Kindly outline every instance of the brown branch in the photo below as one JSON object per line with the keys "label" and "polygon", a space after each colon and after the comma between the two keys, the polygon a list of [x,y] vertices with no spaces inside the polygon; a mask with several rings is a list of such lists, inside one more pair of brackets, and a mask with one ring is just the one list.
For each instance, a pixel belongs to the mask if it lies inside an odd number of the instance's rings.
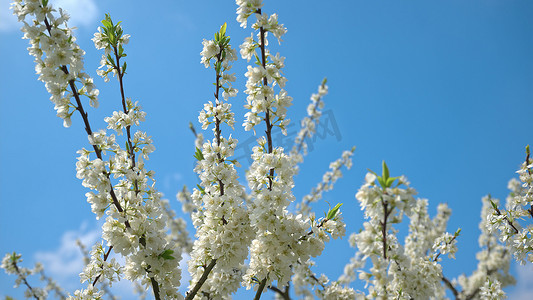
{"label": "brown branch", "polygon": [[387,233],[386,229],[388,216],[389,216],[392,211],[392,208],[389,212],[388,209],[388,202],[387,202],[382,199],[381,200],[384,211],[384,220],[379,222],[381,223],[382,229],[382,235],[383,251],[383,255],[384,259],[387,259]]}
{"label": "brown branch", "polygon": [[204,272],[199,280],[196,284],[191,291],[187,292],[185,299],[186,300],[192,300],[198,292],[207,279],[208,276],[211,271],[215,265],[216,263],[216,259],[213,259],[210,263],[205,269]]}
{"label": "brown branch", "polygon": [[[104,255],[104,262],[107,261],[108,258],[113,247],[114,246],[110,246],[108,250]],[[99,274],[95,279],[92,284],[94,286],[95,286],[101,276],[101,274]]]}
{"label": "brown branch", "polygon": [[[516,234],[520,233],[519,232],[519,231],[514,225],[507,217],[508,216],[504,216],[504,218],[510,226],[514,229]],[[495,207],[496,212],[498,215],[498,216],[502,215],[499,209],[495,205],[494,209]]]}
{"label": "brown branch", "polygon": [[[273,148],[272,135],[271,131],[273,126],[270,119],[270,109],[268,108],[266,109],[265,118],[266,128],[265,132],[267,139],[267,145],[269,154],[273,152]],[[260,44],[262,63],[262,67],[266,70],[266,61],[265,38],[265,31],[262,25],[260,28]],[[271,192],[273,183],[274,173],[274,169],[270,169],[269,184],[268,188]],[[268,81],[266,75],[263,79],[263,85],[268,87]],[[258,9],[257,13],[261,15],[261,9]],[[265,95],[265,101],[269,100]]]}
{"label": "brown branch", "polygon": [[[123,79],[124,74],[121,69],[120,64],[120,58],[117,47],[114,44],[113,46],[116,62],[116,66],[113,66],[117,72],[117,78],[119,82],[121,95],[121,100],[124,113],[128,115],[128,111],[125,98]],[[131,170],[134,171],[136,164],[136,160],[131,135],[131,124],[126,127],[127,138],[127,142],[129,147],[128,155],[131,161]],[[134,181],[134,186],[136,195],[140,193],[137,180],[136,178]]]}
{"label": "brown branch", "polygon": [[289,288],[288,284],[287,287],[286,285],[284,291],[280,290],[277,286],[272,286],[272,285],[267,288],[270,290],[271,290],[276,293],[280,296],[285,300],[291,300],[289,293]]}
{"label": "brown branch", "polygon": [[254,299],[255,300],[259,300],[264,289],[266,285],[267,278],[265,278],[261,281],[255,296]]}
{"label": "brown branch", "polygon": [[453,285],[446,277],[442,276],[442,280],[445,284],[452,292],[456,299],[458,299],[459,293],[455,287]]}
{"label": "brown branch", "polygon": [[13,265],[20,279],[21,277],[24,284],[29,290],[31,294],[35,299],[39,300],[39,298],[35,293],[33,289],[28,282],[25,277],[23,277],[15,261],[13,261]]}

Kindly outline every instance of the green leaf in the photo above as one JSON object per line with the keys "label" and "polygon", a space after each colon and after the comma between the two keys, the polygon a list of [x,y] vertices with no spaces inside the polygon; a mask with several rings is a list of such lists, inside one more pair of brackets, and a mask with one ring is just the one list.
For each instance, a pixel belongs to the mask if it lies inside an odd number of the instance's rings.
{"label": "green leaf", "polygon": [[526,145],[526,155],[529,156],[530,154],[530,149],[529,145]]}
{"label": "green leaf", "polygon": [[173,255],[174,251],[170,249],[165,250],[163,253],[162,253],[158,255],[158,258],[163,258],[169,260],[175,259],[176,258],[171,255],[172,253]]}
{"label": "green leaf", "polygon": [[340,208],[343,204],[344,203],[338,203],[334,208],[329,210],[326,217],[329,220],[333,220],[336,216]]}
{"label": "green leaf", "polygon": [[44,7],[48,6],[48,2],[50,1],[46,0],[43,0],[42,3],[43,7]]}
{"label": "green leaf", "polygon": [[325,77],[322,81],[321,85],[325,85],[327,82],[327,78]]}
{"label": "green leaf", "polygon": [[112,64],[113,67],[115,67],[115,62],[111,55],[109,53],[107,56],[108,61]]}
{"label": "green leaf", "polygon": [[205,189],[198,184],[196,185],[199,190],[203,196],[204,195],[206,194]]}
{"label": "green leaf", "polygon": [[112,27],[111,22],[108,22],[110,21],[104,19],[104,20],[101,21],[101,23],[105,26],[103,27],[110,28]]}
{"label": "green leaf", "polygon": [[498,210],[498,208],[496,204],[491,200],[490,201],[490,202],[494,210]]}
{"label": "green leaf", "polygon": [[382,166],[382,176],[385,181],[387,181],[389,177],[389,170],[384,160],[383,159]]}
{"label": "green leaf", "polygon": [[199,161],[200,161],[204,159],[204,157],[201,151],[198,147],[196,147],[196,151],[194,157]]}
{"label": "green leaf", "polygon": [[220,32],[221,36],[225,36],[227,25],[226,21],[221,27]]}
{"label": "green leaf", "polygon": [[378,176],[377,178],[379,183],[381,187],[385,189],[387,186],[386,187],[386,183],[383,178],[384,177]]}

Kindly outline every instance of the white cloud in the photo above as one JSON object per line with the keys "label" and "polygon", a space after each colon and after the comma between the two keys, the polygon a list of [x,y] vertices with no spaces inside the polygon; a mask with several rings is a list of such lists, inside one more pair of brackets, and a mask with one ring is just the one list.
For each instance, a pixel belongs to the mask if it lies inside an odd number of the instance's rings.
{"label": "white cloud", "polygon": [[65,289],[69,290],[78,285],[79,281],[78,275],[84,269],[83,255],[76,243],[77,238],[90,249],[95,242],[100,238],[100,232],[97,228],[89,229],[87,223],[83,223],[78,230],[67,231],[63,234],[59,247],[53,251],[45,252],[36,252],[34,256],[35,260],[42,263],[46,274],[58,281]]}
{"label": "white cloud", "polygon": [[50,0],[54,8],[60,7],[67,11],[71,17],[69,22],[69,26],[91,26],[96,19],[98,15],[98,9],[94,1],[95,0]]}
{"label": "white cloud", "polygon": [[178,189],[181,190],[180,184],[179,183],[183,180],[183,176],[180,172],[176,172],[174,173],[165,174],[163,180],[163,188],[166,190],[174,190]]}
{"label": "white cloud", "polygon": [[[69,26],[74,26],[78,27],[85,26],[93,26],[98,16],[98,9],[94,0],[51,0],[50,2],[54,8],[60,7],[67,11],[71,17],[69,22]],[[16,18],[10,9],[10,4],[13,0],[0,0],[0,31],[4,31],[4,32],[16,30],[21,27]]]}
{"label": "white cloud", "polygon": [[0,31],[9,31],[16,30],[21,27],[20,26],[17,21],[17,18],[12,14],[12,10],[10,8],[10,3],[13,1],[9,0],[0,0]]}
{"label": "white cloud", "polygon": [[516,267],[516,273],[517,273],[516,277],[517,283],[515,287],[510,289],[508,295],[508,299],[519,300],[528,300],[533,299],[533,265],[529,264],[525,265],[526,266],[521,266],[517,264]]}

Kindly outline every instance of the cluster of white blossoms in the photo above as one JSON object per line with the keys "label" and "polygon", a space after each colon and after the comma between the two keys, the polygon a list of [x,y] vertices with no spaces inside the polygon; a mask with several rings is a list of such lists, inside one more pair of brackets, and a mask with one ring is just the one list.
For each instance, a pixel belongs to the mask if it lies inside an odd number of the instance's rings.
{"label": "cluster of white blossoms", "polygon": [[[196,238],[189,263],[189,271],[191,275],[191,291],[199,282],[203,284],[200,291],[196,296],[197,300],[207,295],[207,299],[219,299],[227,297],[233,293],[239,288],[245,261],[252,235],[248,213],[245,207],[244,187],[238,182],[238,176],[231,158],[237,145],[237,140],[231,137],[222,137],[221,128],[223,124],[233,127],[234,117],[230,104],[219,99],[220,90],[224,90],[224,100],[238,92],[230,85],[235,79],[234,74],[227,73],[231,70],[231,62],[236,60],[236,53],[229,43],[230,39],[225,33],[226,29],[225,23],[216,34],[214,40],[204,40],[201,62],[208,66],[212,65],[216,73],[215,86],[215,102],[210,102],[204,105],[204,109],[200,113],[198,119],[204,130],[213,125],[213,139],[204,141],[201,150],[197,148],[196,157],[198,161],[195,170],[198,174],[201,182],[192,195],[194,206],[194,211],[191,216],[196,229]],[[205,282],[201,282],[202,275],[211,273]]]}
{"label": "cluster of white blossoms", "polygon": [[297,134],[294,145],[291,151],[291,155],[296,156],[301,152],[303,156],[307,154],[307,148],[308,146],[305,140],[307,138],[311,138],[316,132],[316,127],[319,122],[324,104],[323,98],[328,92],[327,81],[325,77],[318,89],[318,93],[311,95],[311,102],[307,108],[307,115],[301,122],[301,128]]}
{"label": "cluster of white blossoms", "polygon": [[340,158],[335,161],[330,163],[329,168],[330,170],[323,175],[322,182],[318,183],[318,185],[311,190],[310,194],[304,196],[302,201],[297,204],[297,208],[301,214],[308,215],[311,211],[310,203],[314,203],[322,199],[323,192],[332,190],[335,183],[338,179],[342,177],[342,173],[341,169],[343,165],[349,170],[352,165],[352,158],[354,150],[355,152],[355,147],[352,147],[352,149],[343,152]]}
{"label": "cluster of white blossoms", "polygon": [[[279,39],[286,31],[282,24],[279,24],[275,14],[268,17],[264,15],[258,9],[252,13],[248,11],[251,7],[262,6],[261,1],[236,1],[239,6],[237,19],[241,22],[241,26],[245,26],[247,18],[251,15],[255,13],[257,20],[252,27],[258,31],[256,40],[253,35],[245,40],[241,47],[241,56],[249,61],[253,57],[257,58],[256,66],[248,66],[245,76],[247,77],[246,87],[247,101],[245,108],[249,110],[245,115],[244,127],[247,131],[252,129],[263,121],[262,114],[266,114],[265,119],[269,119],[266,122],[278,127],[286,134],[286,125],[290,122],[286,117],[287,108],[291,105],[292,99],[283,88],[287,80],[282,74],[281,70],[284,66],[284,57],[280,57],[279,53],[275,55],[271,54],[266,47],[268,44],[268,33],[270,32]],[[276,95],[274,88],[276,85],[280,87],[280,91]],[[261,49],[259,55],[257,53],[257,48]]]}
{"label": "cluster of white blossoms", "polygon": [[[444,205],[439,206],[438,213],[433,220],[429,218],[427,211],[428,202],[424,199],[415,199],[416,191],[410,187],[406,177],[390,177],[387,166],[383,162],[383,172],[381,176],[371,173],[366,174],[365,182],[356,195],[367,220],[363,225],[364,229],[359,233],[350,235],[350,244],[358,250],[356,254],[346,266],[343,275],[338,279],[339,284],[348,284],[356,279],[356,270],[359,270],[358,278],[366,282],[367,293],[359,292],[357,297],[363,299],[389,298],[400,299],[428,299],[433,296],[439,298],[444,296],[445,290],[441,283],[443,275],[438,257],[442,254],[447,254],[452,257],[457,249],[455,245],[457,233],[453,236],[446,233],[445,230],[450,210]],[[405,215],[410,219],[409,232],[405,241],[405,246],[401,245],[397,238],[398,231],[392,225],[401,222]],[[371,261],[372,265],[365,270],[366,261]]]}
{"label": "cluster of white blossoms", "polygon": [[[497,232],[489,232],[487,224],[493,209],[491,203],[498,204],[499,200],[487,196],[482,198],[481,220],[479,226],[481,233],[479,237],[479,245],[481,249],[476,255],[478,262],[476,270],[469,276],[462,275],[453,283],[454,289],[457,285],[461,286],[461,290],[459,294],[460,299],[469,299],[480,292],[481,297],[483,289],[489,287],[492,289],[499,288],[511,285],[515,283],[514,277],[509,273],[512,254],[506,246],[499,242]],[[487,299],[503,299],[500,297],[488,297]]]}
{"label": "cluster of white blossoms", "polygon": [[124,74],[126,70],[127,64],[125,63],[121,66],[116,67],[118,64],[118,60],[115,64],[114,56],[125,57],[123,45],[125,45],[129,42],[130,34],[123,34],[123,30],[119,23],[114,25],[109,15],[107,13],[105,18],[102,22],[105,27],[98,27],[98,32],[95,33],[93,39],[96,49],[104,49],[98,69],[97,74],[103,78],[105,82],[109,81],[108,73],[112,73],[114,77],[115,75]]}
{"label": "cluster of white blossoms", "polygon": [[[257,32],[257,41],[252,34],[241,46],[241,56],[248,61],[254,57],[257,59],[256,66],[248,66],[246,74],[247,80],[246,86],[247,102],[245,106],[249,111],[245,114],[244,129],[251,130],[264,121],[266,128],[266,136],[258,139],[258,146],[253,147],[252,164],[246,176],[250,190],[250,221],[256,235],[251,245],[249,267],[244,276],[244,284],[249,288],[259,283],[256,295],[260,295],[264,288],[277,280],[278,287],[285,287],[293,274],[293,267],[300,263],[306,263],[310,257],[320,255],[330,234],[336,238],[344,233],[344,224],[338,208],[326,218],[316,219],[312,216],[295,215],[287,210],[288,205],[294,200],[292,189],[294,185],[293,178],[297,171],[295,159],[285,153],[283,148],[272,146],[272,128],[277,127],[286,135],[286,125],[290,122],[286,117],[287,107],[291,105],[292,99],[283,88],[287,80],[282,75],[281,70],[284,66],[284,58],[277,54],[272,56],[267,48],[268,42],[268,33],[272,33],[279,41],[286,30],[278,21],[277,15],[263,15],[261,11],[262,1],[238,1],[237,19],[245,28],[248,17],[255,14],[257,20],[252,26]],[[280,89],[277,95],[274,89],[277,85]]]}
{"label": "cluster of white blossoms", "polygon": [[[48,0],[17,0],[12,3],[12,11],[24,25],[21,29],[24,33],[23,39],[30,39],[29,54],[35,57],[35,69],[40,81],[44,82],[47,90],[51,95],[50,100],[54,103],[57,114],[63,121],[63,125],[68,128],[71,124],[71,116],[81,104],[80,95],[90,98],[90,106],[97,107],[99,91],[95,88],[92,78],[84,72],[83,56],[85,52],[79,48],[72,33],[72,29],[67,26],[69,15],[60,8],[58,12],[59,16],[54,15],[55,10],[48,4]],[[82,88],[76,89],[76,83],[82,83]],[[74,96],[76,103],[70,101]]]}
{"label": "cluster of white blossoms", "polygon": [[485,300],[493,300],[504,299],[507,297],[506,296],[502,289],[501,284],[497,281],[491,281],[488,279],[485,283],[480,289],[480,298]]}
{"label": "cluster of white blossoms", "polygon": [[510,248],[516,259],[521,264],[528,262],[533,262],[533,165],[533,160],[530,159],[530,154],[529,146],[526,147],[526,159],[522,164],[520,170],[517,171],[520,181],[513,179],[509,182],[508,187],[511,191],[506,200],[506,210],[500,210],[494,202],[492,213],[487,216],[487,226],[490,231],[499,231],[500,239],[503,242]]}
{"label": "cluster of white blossoms", "polygon": [[[107,217],[103,227],[103,237],[109,247],[107,253],[101,247],[91,253],[91,261],[80,275],[83,280],[89,281],[89,289],[93,289],[93,284],[103,275],[110,279],[109,274],[114,274],[118,277],[122,276],[131,281],[140,280],[146,289],[151,286],[155,293],[163,297],[180,298],[177,289],[182,275],[178,267],[184,245],[177,244],[176,240],[167,238],[167,218],[160,194],[156,189],[152,171],[146,170],[144,161],[155,148],[150,137],[144,132],[138,131],[131,135],[131,126],[140,124],[146,117],[138,103],[125,98],[122,92],[123,111],[113,112],[112,116],[105,119],[110,129],[120,136],[125,128],[127,133],[126,149],[121,148],[114,134],[108,134],[103,130],[90,134],[89,139],[97,158],[91,159],[92,151],[81,149],[77,164],[77,177],[83,180],[83,185],[93,191],[86,193],[87,199],[98,218],[105,213]],[[94,39],[97,48],[111,49],[115,56],[110,65],[116,72],[123,92],[123,69],[119,68],[120,58],[125,56],[121,44],[117,41],[122,34],[122,29],[113,23],[107,15],[104,23],[105,38]],[[106,262],[111,249],[125,257],[125,266],[121,267],[113,263]],[[102,154],[109,154],[109,160],[104,162]],[[76,297],[85,297],[85,291],[81,291]]]}
{"label": "cluster of white blossoms", "polygon": [[42,271],[42,265],[38,264],[32,269],[26,268],[19,265],[22,261],[21,255],[14,252],[12,253],[7,253],[2,260],[0,268],[4,269],[7,274],[12,274],[16,276],[15,283],[14,287],[17,288],[22,284],[26,286],[26,289],[24,293],[26,298],[45,299],[48,297],[48,293],[50,290],[48,286],[44,288],[34,287],[30,286],[26,278],[32,275],[37,274]]}

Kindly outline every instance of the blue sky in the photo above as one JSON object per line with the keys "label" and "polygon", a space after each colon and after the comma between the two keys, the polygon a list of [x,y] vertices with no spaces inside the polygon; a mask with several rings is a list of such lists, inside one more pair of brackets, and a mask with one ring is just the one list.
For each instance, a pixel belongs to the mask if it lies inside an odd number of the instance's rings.
{"label": "blue sky", "polygon": [[[295,195],[300,199],[321,179],[330,162],[338,158],[342,151],[356,145],[353,167],[323,199],[331,203],[342,202],[348,233],[358,231],[364,221],[354,194],[361,184],[367,169],[379,170],[382,160],[386,160],[393,175],[405,174],[422,197],[429,199],[432,215],[440,202],[447,202],[452,209],[449,231],[462,227],[457,258],[444,264],[447,277],[455,277],[462,273],[470,274],[475,269],[481,197],[489,193],[494,197],[505,199],[507,183],[524,157],[524,146],[533,141],[530,128],[533,103],[533,2],[524,0],[419,1],[265,1],[265,13],[276,12],[289,31],[280,46],[272,40],[272,49],[286,57],[287,92],[294,98],[288,117],[296,124],[305,116],[305,109],[322,78],[327,76],[330,93],[325,99],[330,131],[317,139],[296,180]],[[88,242],[96,240],[98,224],[84,197],[86,191],[75,177],[76,150],[89,146],[80,121],[76,116],[70,129],[63,128],[43,85],[34,73],[34,65],[15,19],[9,16],[8,1],[0,0],[0,164],[0,254],[13,251],[21,252],[29,265],[40,259],[53,275],[73,291],[78,281],[77,249],[71,244],[77,235]],[[90,40],[105,12],[123,23],[124,30],[133,36],[126,47],[129,74],[125,77],[126,95],[139,101],[148,115],[142,129],[152,135],[156,148],[147,166],[156,171],[157,185],[177,211],[181,210],[174,196],[183,185],[194,186],[197,180],[193,172],[193,137],[188,128],[189,121],[195,122],[203,103],[212,99],[213,72],[200,65],[201,40],[208,38],[226,21],[235,48],[251,33],[235,21],[234,1],[158,1],[156,5],[143,1],[57,0],[71,10],[79,45],[86,51],[85,67],[100,90],[100,108],[88,110],[93,128],[104,128],[103,118],[119,108],[119,93],[116,82],[106,84],[95,76],[100,57]],[[317,270],[335,279],[354,252],[345,238],[327,245],[323,257],[317,260]],[[514,299],[526,299],[531,292],[533,269],[513,267],[513,272],[520,278],[518,286],[508,289]],[[235,65],[239,95],[232,100],[238,123],[243,121],[245,61]],[[2,273],[0,277],[0,295],[21,295],[11,288],[14,279]],[[251,137],[236,125],[235,135],[242,143]],[[323,202],[314,208],[318,214],[328,208]]]}

